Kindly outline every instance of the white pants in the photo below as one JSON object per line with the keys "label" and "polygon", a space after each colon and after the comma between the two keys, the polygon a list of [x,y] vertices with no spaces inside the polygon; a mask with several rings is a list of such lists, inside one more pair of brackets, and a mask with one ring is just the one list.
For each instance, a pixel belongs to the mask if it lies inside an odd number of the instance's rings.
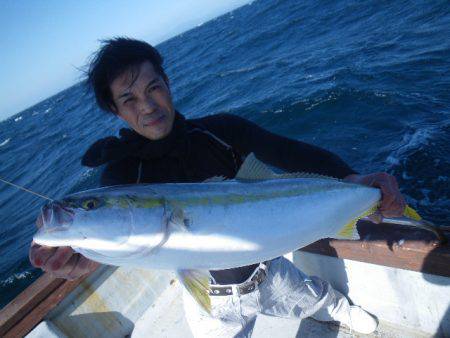
{"label": "white pants", "polygon": [[190,295],[185,289],[184,292],[184,308],[187,321],[195,338],[208,337],[250,337],[255,323],[257,314],[262,313],[268,315],[280,317],[303,318],[311,316],[317,320],[326,321],[334,320],[337,313],[344,314],[349,314],[349,304],[347,299],[337,291],[332,288],[329,283],[316,277],[308,277],[299,270],[287,259],[281,257],[271,261],[266,278],[255,291],[240,296],[236,286],[232,286],[233,294],[225,296],[211,296],[211,315],[205,312]]}

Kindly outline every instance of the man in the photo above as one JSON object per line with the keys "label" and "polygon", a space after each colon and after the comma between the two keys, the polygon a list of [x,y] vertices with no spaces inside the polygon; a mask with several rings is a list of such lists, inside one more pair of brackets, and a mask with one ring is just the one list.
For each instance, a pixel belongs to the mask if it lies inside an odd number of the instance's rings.
{"label": "man", "polygon": [[[234,177],[246,155],[252,152],[264,162],[289,172],[304,171],[337,177],[348,181],[382,188],[381,212],[387,216],[401,216],[405,203],[392,176],[382,173],[359,175],[351,169],[338,157],[320,148],[273,134],[242,118],[225,114],[215,115],[187,121],[173,106],[169,80],[162,67],[163,60],[156,49],[144,42],[125,38],[116,38],[105,42],[91,63],[87,80],[93,87],[98,105],[127,122],[131,129],[121,129],[120,138],[110,137],[98,141],[90,147],[83,158],[83,165],[94,167],[106,164],[101,180],[102,185],[137,183],[183,182],[199,182],[214,176]],[[365,333],[373,332],[377,324],[374,318],[359,307],[350,305],[347,299],[326,282],[315,277],[308,278],[283,257],[271,261],[244,267],[211,272],[212,294],[212,316],[207,315],[189,296],[184,296],[187,320],[195,336],[250,336],[258,312],[276,316],[301,318],[311,316],[319,320],[335,320],[350,326],[353,330]],[[30,251],[30,259],[33,264],[58,277],[75,279],[95,269],[97,264],[88,260],[67,247],[53,249],[32,244]]]}

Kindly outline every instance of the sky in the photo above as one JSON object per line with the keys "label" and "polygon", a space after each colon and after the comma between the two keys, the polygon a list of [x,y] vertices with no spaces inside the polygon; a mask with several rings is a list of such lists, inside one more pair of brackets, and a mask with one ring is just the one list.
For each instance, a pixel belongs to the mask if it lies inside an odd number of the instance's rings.
{"label": "sky", "polygon": [[90,1],[86,0],[1,0],[0,5],[0,120],[20,112],[37,103],[80,81],[83,74],[78,70],[85,65],[89,57],[99,46],[99,40],[116,36],[126,36],[144,40],[154,45],[159,43],[214,18],[250,2],[250,0],[139,0],[132,1],[106,0]]}

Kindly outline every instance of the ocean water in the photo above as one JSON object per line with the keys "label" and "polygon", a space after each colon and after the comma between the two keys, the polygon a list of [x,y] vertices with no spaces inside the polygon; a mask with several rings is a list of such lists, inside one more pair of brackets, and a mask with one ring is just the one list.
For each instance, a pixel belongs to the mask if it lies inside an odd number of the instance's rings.
{"label": "ocean water", "polygon": [[[159,45],[171,83],[176,107],[189,118],[224,112],[235,114],[251,120],[272,131],[326,148],[338,154],[360,173],[386,171],[396,176],[408,202],[426,218],[440,225],[450,225],[450,14],[447,1],[328,1],[258,0],[195,28]],[[0,177],[56,199],[72,192],[97,187],[100,170],[81,167],[80,158],[89,145],[101,137],[116,134],[123,125],[118,119],[98,110],[91,92],[79,83],[0,123]],[[29,245],[35,230],[34,221],[44,200],[0,183],[0,306],[1,308],[42,273],[31,267],[27,257]]]}

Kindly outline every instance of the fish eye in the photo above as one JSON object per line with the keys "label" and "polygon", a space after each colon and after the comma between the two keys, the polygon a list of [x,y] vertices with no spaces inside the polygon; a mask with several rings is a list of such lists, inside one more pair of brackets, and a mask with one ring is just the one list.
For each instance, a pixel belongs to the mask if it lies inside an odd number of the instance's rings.
{"label": "fish eye", "polygon": [[81,207],[86,210],[91,210],[95,209],[100,206],[100,202],[99,200],[95,198],[90,198],[92,199],[88,199],[84,200],[81,204]]}

